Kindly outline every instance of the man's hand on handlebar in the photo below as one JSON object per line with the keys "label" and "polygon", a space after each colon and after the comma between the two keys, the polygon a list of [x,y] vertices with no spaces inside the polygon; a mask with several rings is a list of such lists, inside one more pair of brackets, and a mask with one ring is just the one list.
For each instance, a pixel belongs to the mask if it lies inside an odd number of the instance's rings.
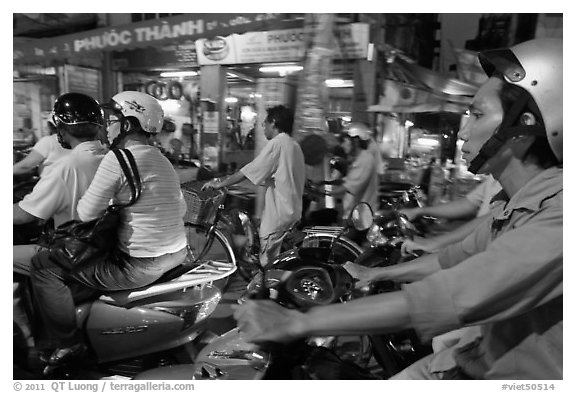
{"label": "man's hand on handlebar", "polygon": [[346,271],[355,279],[357,280],[355,287],[358,288],[365,286],[373,281],[373,269],[368,267],[363,266],[352,262],[346,262],[343,266]]}
{"label": "man's hand on handlebar", "polygon": [[249,300],[239,306],[233,305],[234,315],[239,329],[246,341],[256,343],[278,342],[285,343],[292,341],[300,336],[301,326],[299,319],[302,313],[296,310],[290,310],[281,306],[270,300]]}
{"label": "man's hand on handlebar", "polygon": [[411,222],[417,218],[421,215],[421,209],[419,208],[409,208],[407,209],[400,209],[399,212],[405,216]]}
{"label": "man's hand on handlebar", "polygon": [[215,179],[209,181],[204,184],[201,189],[203,191],[215,189],[219,189],[222,187],[221,184],[222,183],[220,179],[219,178],[215,178]]}
{"label": "man's hand on handlebar", "polygon": [[419,256],[423,253],[432,253],[438,251],[438,247],[433,243],[426,239],[422,237],[414,237],[414,240],[405,240],[401,247],[401,255],[405,257],[410,255],[415,256]]}

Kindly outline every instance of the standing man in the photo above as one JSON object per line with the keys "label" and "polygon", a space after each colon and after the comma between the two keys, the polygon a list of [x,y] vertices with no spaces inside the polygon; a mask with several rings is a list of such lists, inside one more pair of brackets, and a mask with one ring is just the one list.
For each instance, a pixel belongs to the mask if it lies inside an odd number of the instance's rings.
{"label": "standing man", "polygon": [[298,143],[291,137],[293,124],[293,115],[292,110],[280,105],[268,109],[266,118],[263,123],[265,136],[269,141],[254,160],[229,177],[222,181],[215,179],[205,184],[202,189],[213,188],[217,189],[238,183],[246,179],[250,180],[253,184],[265,187],[265,202],[259,232],[261,249],[260,262],[262,266],[266,266],[268,262],[279,254],[282,241],[288,232],[298,221],[301,217],[302,209],[302,201],[305,179],[305,166],[303,153]]}

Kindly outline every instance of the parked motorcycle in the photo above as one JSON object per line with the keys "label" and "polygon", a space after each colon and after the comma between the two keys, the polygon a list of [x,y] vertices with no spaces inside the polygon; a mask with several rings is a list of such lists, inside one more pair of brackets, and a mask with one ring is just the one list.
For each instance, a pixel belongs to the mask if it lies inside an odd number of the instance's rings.
{"label": "parked motorcycle", "polygon": [[[196,349],[206,328],[206,320],[213,312],[223,295],[214,282],[225,278],[235,271],[235,266],[225,266],[214,261],[204,261],[179,266],[168,272],[154,284],[134,290],[119,291],[106,293],[95,300],[79,304],[76,308],[77,322],[85,337],[85,341],[89,348],[87,355],[77,363],[64,366],[55,372],[55,377],[66,378],[79,374],[89,378],[116,375],[131,377],[145,369],[163,365],[191,362],[196,355]],[[15,296],[14,315],[14,365],[39,377],[42,366],[34,347],[34,336],[42,327],[34,309],[27,277],[19,277],[19,296]]]}

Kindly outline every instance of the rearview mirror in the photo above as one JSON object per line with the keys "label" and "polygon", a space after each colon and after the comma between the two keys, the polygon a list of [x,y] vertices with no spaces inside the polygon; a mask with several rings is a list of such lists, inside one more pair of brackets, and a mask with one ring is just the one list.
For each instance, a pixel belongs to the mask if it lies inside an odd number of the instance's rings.
{"label": "rearview mirror", "polygon": [[370,206],[366,202],[362,202],[357,205],[353,209],[350,217],[352,222],[355,229],[360,231],[369,229],[372,224],[373,220],[373,212]]}

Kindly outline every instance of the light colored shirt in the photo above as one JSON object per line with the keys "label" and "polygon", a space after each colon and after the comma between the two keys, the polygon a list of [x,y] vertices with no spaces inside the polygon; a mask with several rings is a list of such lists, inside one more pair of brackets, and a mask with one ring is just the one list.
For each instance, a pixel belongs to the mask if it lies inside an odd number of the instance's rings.
{"label": "light colored shirt", "polygon": [[20,208],[36,217],[45,220],[54,217],[55,225],[58,226],[67,221],[78,218],[76,207],[78,202],[89,186],[106,151],[99,141],[95,141],[79,143],[70,153],[50,166],[52,167],[44,173],[30,194],[26,195],[19,203]]}
{"label": "light colored shirt", "polygon": [[45,158],[39,169],[39,173],[42,173],[43,170],[51,165],[60,158],[65,156],[69,154],[72,150],[63,148],[58,141],[57,134],[52,134],[54,135],[45,136],[40,139],[34,146],[31,150],[35,151],[43,157]]}
{"label": "light colored shirt", "polygon": [[420,281],[402,286],[408,298],[411,321],[424,340],[445,332],[469,325],[480,325],[482,337],[476,337],[469,345],[455,347],[454,360],[464,372],[476,379],[562,379],[563,283],[563,198],[562,169],[554,167],[543,171],[517,192],[507,203],[501,201],[493,207],[492,218],[483,221],[475,231],[461,242],[448,247],[438,255],[442,270]]}
{"label": "light colored shirt", "polygon": [[347,191],[343,199],[343,203],[344,217],[348,217],[355,205],[361,202],[367,202],[374,212],[378,209],[378,177],[376,163],[373,154],[366,150],[361,150],[350,167],[346,176],[345,175],[343,185]]}
{"label": "light colored shirt", "polygon": [[491,175],[488,175],[483,182],[471,191],[465,196],[470,202],[479,207],[475,217],[482,216],[486,214],[490,211],[490,205],[493,197],[500,192],[502,188],[499,182],[494,179]]}
{"label": "light colored shirt", "polygon": [[376,170],[378,175],[381,175],[385,173],[384,165],[384,161],[382,158],[382,154],[379,146],[377,141],[373,139],[371,139],[368,146],[368,150],[374,157],[376,165]]}
{"label": "light colored shirt", "polygon": [[[119,229],[119,249],[133,257],[155,257],[181,250],[187,243],[183,220],[187,208],[180,188],[178,177],[173,167],[156,147],[145,145],[132,145],[127,148],[133,153],[142,182],[142,193],[136,203],[121,210],[121,223]],[[130,200],[131,192],[126,178],[114,153],[110,151],[104,158],[90,186],[78,204],[78,214],[81,220],[88,221],[102,216],[110,202],[125,204]]]}
{"label": "light colored shirt", "polygon": [[302,199],[306,174],[303,154],[299,144],[286,133],[281,133],[268,141],[262,150],[254,160],[246,165],[240,170],[253,184],[265,187],[265,199],[260,228],[260,237],[265,237],[272,233],[287,230],[301,218],[302,210]]}

